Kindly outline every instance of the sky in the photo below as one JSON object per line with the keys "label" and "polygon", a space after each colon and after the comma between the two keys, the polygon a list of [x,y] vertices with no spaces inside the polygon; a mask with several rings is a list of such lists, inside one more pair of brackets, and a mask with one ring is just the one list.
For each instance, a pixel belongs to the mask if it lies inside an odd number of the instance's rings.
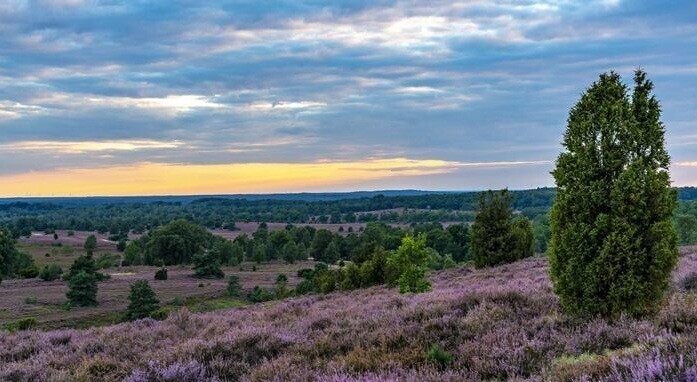
{"label": "sky", "polygon": [[615,69],[629,85],[634,69],[643,68],[655,84],[655,94],[661,102],[674,185],[697,185],[697,2],[605,0],[575,1],[450,1],[318,0],[296,1],[192,1],[5,0],[0,3],[0,196],[57,196],[254,193],[393,189],[476,190],[505,187],[519,189],[554,185],[550,173],[558,156],[569,110],[600,73]]}

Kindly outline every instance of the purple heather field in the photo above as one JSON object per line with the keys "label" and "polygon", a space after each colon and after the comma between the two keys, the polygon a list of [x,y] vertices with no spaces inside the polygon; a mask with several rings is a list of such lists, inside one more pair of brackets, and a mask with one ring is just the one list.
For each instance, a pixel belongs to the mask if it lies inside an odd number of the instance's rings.
{"label": "purple heather field", "polygon": [[[680,290],[680,280],[697,270],[697,254],[684,254],[675,273],[675,284],[658,316],[642,320],[623,317],[611,322],[602,319],[582,320],[562,314],[547,275],[547,259],[537,257],[486,270],[460,268],[432,273],[433,292],[406,296],[382,287],[299,298],[197,315],[181,309],[162,322],[147,319],[125,324],[82,330],[28,331],[0,334],[0,380],[5,381],[307,381],[418,381],[697,381],[697,293]],[[426,354],[435,343],[454,356],[447,366],[432,362]]]}

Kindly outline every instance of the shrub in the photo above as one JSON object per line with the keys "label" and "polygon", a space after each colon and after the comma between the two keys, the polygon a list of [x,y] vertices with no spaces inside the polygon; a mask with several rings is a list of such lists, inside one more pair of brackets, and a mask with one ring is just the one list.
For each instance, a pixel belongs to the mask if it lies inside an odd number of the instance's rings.
{"label": "shrub", "polygon": [[36,328],[38,324],[36,318],[32,317],[25,317],[7,325],[8,330],[13,331],[19,331],[30,330]]}
{"label": "shrub", "polygon": [[155,280],[167,280],[168,278],[168,272],[166,268],[162,267],[156,271],[154,276]]}
{"label": "shrub", "polygon": [[89,274],[86,270],[81,270],[77,273],[69,278],[68,285],[69,283],[69,289],[66,295],[71,305],[78,306],[93,306],[98,305],[97,298],[97,280],[94,272]]}
{"label": "shrub", "polygon": [[442,368],[446,367],[452,363],[454,358],[452,354],[444,350],[441,346],[437,344],[433,344],[430,348],[426,355],[426,359],[430,362]]}
{"label": "shrub", "polygon": [[194,276],[198,278],[222,278],[225,276],[224,273],[220,267],[220,263],[219,260],[215,254],[209,251],[205,251],[205,252],[198,254],[193,257],[194,267]]}
{"label": "shrub", "polygon": [[298,295],[304,295],[312,292],[315,290],[315,286],[312,280],[307,279],[303,279],[296,287],[295,290],[295,294]]}
{"label": "shrub", "polygon": [[279,274],[276,279],[274,290],[274,291],[276,298],[281,299],[286,297],[289,295],[289,291],[287,287],[288,280],[286,275],[284,274]]}
{"label": "shrub", "polygon": [[39,268],[34,264],[32,264],[22,269],[18,272],[19,277],[26,279],[31,278],[36,278],[39,274]]}
{"label": "shrub", "polygon": [[553,175],[557,186],[557,193],[551,214],[550,275],[562,306],[568,312],[581,315],[599,315],[615,317],[623,313],[639,316],[655,312],[660,304],[678,257],[677,238],[671,219],[677,204],[676,190],[671,189],[669,171],[670,160],[664,144],[664,128],[660,118],[660,105],[651,92],[654,85],[645,78],[645,73],[639,70],[635,75],[635,86],[632,96],[628,95],[627,88],[616,73],[603,74],[581,97],[580,101],[571,109],[563,144],[565,149],[558,157]]}
{"label": "shrub", "polygon": [[242,294],[242,288],[239,277],[236,275],[231,275],[230,277],[229,275],[226,291],[228,295],[228,296],[235,297],[240,297]]}
{"label": "shrub", "polygon": [[255,286],[252,291],[248,295],[248,299],[253,302],[257,303],[259,302],[263,302],[272,300],[274,296],[272,292],[271,292],[266,289],[259,286]]}
{"label": "shrub", "polygon": [[40,278],[45,281],[52,281],[56,280],[60,278],[60,276],[63,272],[62,268],[56,264],[52,264],[50,265],[46,265],[42,270],[39,275]]}
{"label": "shrub", "polygon": [[357,289],[361,287],[361,272],[359,267],[354,263],[352,262],[345,266],[343,270],[344,276],[340,286],[344,290],[350,290]]}
{"label": "shrub", "polygon": [[146,280],[138,280],[132,284],[130,288],[129,299],[130,303],[127,309],[126,316],[127,319],[132,320],[141,319],[147,317],[152,313],[158,309],[159,300],[157,298],[155,293]]}
{"label": "shrub", "polygon": [[118,255],[114,255],[109,253],[105,253],[100,255],[98,259],[96,260],[95,264],[98,269],[108,269],[118,265],[119,257]]}
{"label": "shrub", "polygon": [[171,309],[164,308],[160,308],[150,313],[149,317],[155,320],[161,321],[167,319],[171,310]]}

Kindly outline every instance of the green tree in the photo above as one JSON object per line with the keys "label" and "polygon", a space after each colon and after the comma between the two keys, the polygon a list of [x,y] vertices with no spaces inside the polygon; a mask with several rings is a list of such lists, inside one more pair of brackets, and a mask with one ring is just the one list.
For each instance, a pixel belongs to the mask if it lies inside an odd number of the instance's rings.
{"label": "green tree", "polygon": [[408,235],[402,239],[402,243],[397,250],[390,255],[387,260],[388,265],[394,268],[399,275],[397,282],[399,286],[400,293],[420,293],[430,290],[431,286],[425,275],[430,257],[430,252],[426,245],[426,237],[423,233],[416,236]]}
{"label": "green tree", "polygon": [[97,239],[95,235],[89,235],[86,240],[84,244],[84,248],[88,255],[89,254],[93,254],[95,250],[96,252],[97,246]]}
{"label": "green tree", "polygon": [[531,224],[526,218],[513,219],[512,200],[512,194],[505,189],[497,192],[491,190],[480,194],[479,201],[479,210],[476,216],[471,232],[471,246],[473,259],[476,267],[494,266],[515,261],[532,255],[532,242],[534,237]]}
{"label": "green tree", "polygon": [[325,251],[323,256],[322,261],[332,264],[339,260],[340,256],[340,254],[339,247],[336,241],[331,241],[327,247]]}
{"label": "green tree", "polygon": [[130,266],[142,265],[143,261],[142,250],[138,242],[132,241],[127,244],[123,253],[123,257],[122,264],[123,266],[127,266],[132,265]]}
{"label": "green tree", "polygon": [[266,261],[267,260],[266,253],[267,255],[266,245],[264,244],[259,244],[254,247],[253,255],[253,259],[257,264],[261,264],[261,263]]}
{"label": "green tree", "polygon": [[325,252],[327,248],[333,240],[333,234],[329,231],[325,229],[321,229],[316,232],[313,240],[309,250],[309,255],[316,261],[325,261]]}
{"label": "green tree", "polygon": [[559,155],[553,175],[557,186],[557,194],[551,214],[550,273],[554,288],[564,309],[573,314],[615,316],[623,312],[636,316],[655,312],[669,283],[670,274],[677,261],[677,237],[670,219],[677,204],[676,192],[670,188],[669,157],[664,146],[664,127],[660,120],[660,105],[652,94],[653,84],[646,79],[645,73],[639,70],[635,73],[633,94],[629,97],[627,88],[616,73],[603,74],[581,97],[580,101],[571,109],[563,142],[565,150]]}
{"label": "green tree", "polygon": [[222,271],[218,257],[209,250],[193,256],[194,272],[194,277],[201,278],[224,278],[224,272]]}
{"label": "green tree", "polygon": [[68,279],[68,285],[69,289],[66,295],[70,304],[74,306],[96,306],[98,303],[96,298],[98,289],[97,284],[97,279],[94,272],[90,273],[84,270],[80,270]]}
{"label": "green tree", "polygon": [[532,223],[527,218],[521,217],[522,218],[515,219],[511,227],[510,242],[510,249],[515,260],[518,260],[532,256],[534,253],[534,235]]}
{"label": "green tree", "polygon": [[4,229],[0,229],[0,276],[11,276],[14,272],[13,266],[17,252],[15,244],[15,240],[10,231]]}
{"label": "green tree", "polygon": [[148,317],[159,308],[159,302],[154,291],[146,280],[136,280],[130,287],[130,292],[128,298],[130,302],[127,308],[126,319],[131,320],[135,320]]}
{"label": "green tree", "polygon": [[235,275],[230,275],[228,279],[228,281],[226,291],[228,295],[228,296],[235,297],[240,297],[242,294],[242,288],[239,276]]}
{"label": "green tree", "polygon": [[287,263],[292,264],[300,258],[300,249],[294,241],[289,241],[284,245],[282,250],[283,258]]}
{"label": "green tree", "polygon": [[453,241],[456,245],[458,249],[457,251],[452,251],[452,258],[457,262],[465,261],[468,257],[470,249],[470,234],[468,226],[464,224],[453,224],[445,228],[451,236]]}

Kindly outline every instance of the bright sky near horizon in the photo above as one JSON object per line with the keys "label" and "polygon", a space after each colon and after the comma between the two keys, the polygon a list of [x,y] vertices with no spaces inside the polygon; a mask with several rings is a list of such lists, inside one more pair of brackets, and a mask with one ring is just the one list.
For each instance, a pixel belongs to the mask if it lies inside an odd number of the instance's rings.
{"label": "bright sky near horizon", "polygon": [[615,69],[629,84],[633,69],[642,67],[654,82],[663,110],[669,151],[673,159],[672,175],[675,185],[697,185],[697,5],[694,1],[562,0],[532,1],[384,1],[380,0],[308,1],[219,1],[12,0],[0,2],[0,196],[201,194],[392,189],[471,190],[506,187],[525,188],[554,185],[549,172],[559,151],[568,111],[583,90],[603,72]]}

